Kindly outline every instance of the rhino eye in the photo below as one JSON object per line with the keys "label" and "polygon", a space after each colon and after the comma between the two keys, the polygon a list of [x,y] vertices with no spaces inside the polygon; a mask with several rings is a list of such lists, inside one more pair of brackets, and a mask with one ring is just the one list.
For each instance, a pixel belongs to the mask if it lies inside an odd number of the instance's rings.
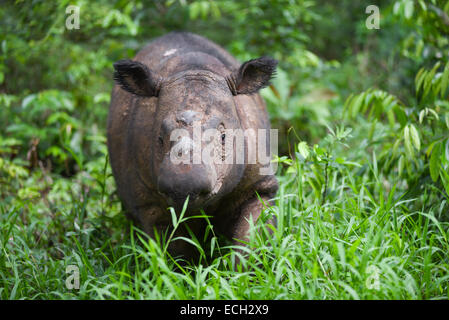
{"label": "rhino eye", "polygon": [[223,124],[220,124],[217,129],[221,132],[221,141],[223,145],[225,142],[226,135],[225,133],[225,129]]}
{"label": "rhino eye", "polygon": [[223,124],[220,124],[218,128],[218,129],[221,133],[221,145],[222,143],[221,152],[221,161],[224,162],[226,158],[225,141],[226,139],[225,128]]}
{"label": "rhino eye", "polygon": [[160,146],[163,146],[163,141],[162,137],[158,137],[158,142]]}

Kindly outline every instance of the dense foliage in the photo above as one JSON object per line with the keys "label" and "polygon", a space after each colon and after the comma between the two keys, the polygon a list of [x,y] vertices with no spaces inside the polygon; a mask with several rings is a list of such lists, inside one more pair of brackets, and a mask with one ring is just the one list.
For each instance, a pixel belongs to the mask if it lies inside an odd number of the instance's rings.
{"label": "dense foliage", "polygon": [[[449,2],[441,0],[352,1],[296,0],[225,0],[43,1],[9,1],[0,7],[0,299],[84,298],[273,299],[449,299],[449,204]],[[280,61],[276,79],[263,92],[274,128],[279,129],[280,146],[278,178],[281,186],[274,205],[264,213],[277,215],[279,225],[271,237],[261,224],[254,227],[250,243],[253,253],[241,261],[250,268],[234,270],[235,253],[213,233],[205,246],[200,239],[191,239],[201,253],[201,262],[183,267],[165,252],[164,246],[135,230],[124,217],[108,163],[105,129],[112,82],[112,63],[132,56],[152,38],[178,29],[198,33],[222,45],[241,61],[268,54]],[[67,265],[78,265],[81,273],[81,290],[68,290],[65,285]],[[380,10],[380,29],[367,29],[367,5],[377,5]],[[68,5],[80,6],[79,29],[67,29]]]}

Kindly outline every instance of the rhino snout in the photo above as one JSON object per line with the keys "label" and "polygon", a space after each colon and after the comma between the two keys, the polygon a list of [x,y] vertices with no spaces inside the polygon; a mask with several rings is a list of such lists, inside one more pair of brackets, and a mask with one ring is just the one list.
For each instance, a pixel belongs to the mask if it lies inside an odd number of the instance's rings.
{"label": "rhino snout", "polygon": [[209,173],[208,169],[204,164],[192,165],[181,164],[179,165],[174,165],[170,163],[164,163],[160,169],[160,174],[158,178],[158,191],[168,197],[169,202],[173,202],[178,208],[182,207],[185,200],[189,195],[189,203],[192,204],[199,198],[207,198],[214,188],[215,181]]}

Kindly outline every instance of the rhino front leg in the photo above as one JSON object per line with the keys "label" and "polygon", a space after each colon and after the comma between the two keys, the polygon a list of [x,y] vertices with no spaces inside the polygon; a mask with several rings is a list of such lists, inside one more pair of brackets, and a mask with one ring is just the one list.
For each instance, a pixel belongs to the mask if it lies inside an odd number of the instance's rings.
{"label": "rhino front leg", "polygon": [[173,257],[181,257],[188,260],[194,260],[198,258],[199,253],[196,247],[183,239],[175,239],[179,237],[191,238],[189,231],[190,231],[199,239],[201,239],[201,231],[205,229],[204,222],[202,219],[192,219],[181,224],[174,231],[170,212],[157,207],[149,207],[139,212],[139,222],[143,229],[150,237],[155,238],[155,232],[157,232],[159,237],[165,239],[162,244],[164,247],[167,243],[168,239],[172,236],[167,248],[168,253]]}
{"label": "rhino front leg", "polygon": [[[250,225],[249,221],[252,221],[254,225],[259,218],[264,208],[264,202],[266,206],[271,204],[268,197],[262,196],[260,200],[256,197],[248,201],[242,206],[240,214],[234,226],[233,238],[234,244],[241,245],[249,241],[249,231]],[[266,222],[274,226],[277,225],[273,219],[270,219]]]}

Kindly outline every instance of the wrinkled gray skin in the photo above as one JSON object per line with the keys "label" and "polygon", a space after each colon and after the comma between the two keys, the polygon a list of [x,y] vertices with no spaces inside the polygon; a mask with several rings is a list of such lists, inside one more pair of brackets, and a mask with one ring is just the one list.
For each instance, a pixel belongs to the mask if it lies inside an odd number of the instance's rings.
{"label": "wrinkled gray skin", "polygon": [[[260,164],[173,164],[169,157],[170,150],[176,142],[170,141],[170,133],[177,128],[183,128],[192,133],[193,121],[201,121],[202,131],[209,128],[228,129],[270,129],[265,103],[257,91],[268,85],[277,62],[269,57],[251,60],[242,65],[222,48],[204,38],[194,34],[176,32],[155,39],[137,54],[133,60],[121,60],[114,65],[116,85],[113,89],[109,114],[107,136],[110,161],[117,186],[118,194],[124,205],[128,216],[141,226],[150,236],[154,236],[154,231],[163,232],[172,226],[171,214],[166,208],[173,206],[179,212],[187,196],[189,200],[188,215],[198,213],[201,207],[210,217],[215,230],[235,240],[245,240],[248,232],[248,219],[257,220],[263,207],[255,192],[267,203],[276,193],[278,185],[274,175],[259,175]],[[190,256],[192,248],[185,242],[178,239],[168,247],[172,254]],[[200,237],[205,228],[205,219],[192,219],[187,226]],[[185,228],[179,228],[176,236],[187,235]],[[211,143],[220,144],[219,138]]]}

